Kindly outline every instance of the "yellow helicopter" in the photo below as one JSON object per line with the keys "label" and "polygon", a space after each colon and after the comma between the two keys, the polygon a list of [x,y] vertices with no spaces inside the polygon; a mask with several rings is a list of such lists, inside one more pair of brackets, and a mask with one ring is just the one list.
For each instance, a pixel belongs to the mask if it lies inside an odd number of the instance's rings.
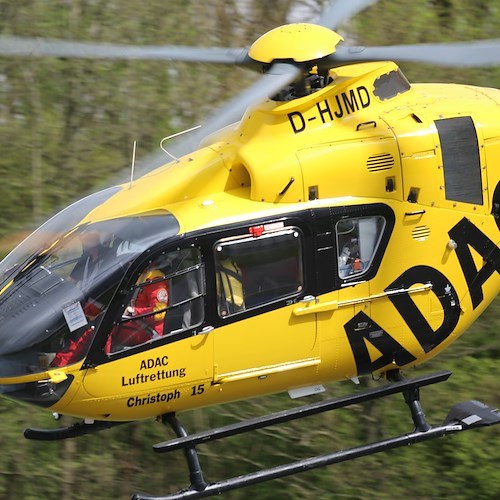
{"label": "yellow helicopter", "polygon": [[[319,24],[298,23],[279,27],[263,35],[248,49],[145,48],[9,38],[0,39],[0,54],[14,56],[136,58],[195,60],[263,68],[265,74],[212,122],[199,147],[191,149],[202,137],[198,132],[188,134],[188,153],[138,179],[101,191],[74,203],[41,226],[0,263],[0,391],[4,396],[84,420],[67,428],[25,430],[26,438],[44,440],[71,438],[130,421],[159,417],[173,428],[179,439],[155,445],[156,452],[185,449],[191,484],[188,490],[166,497],[134,496],[138,498],[196,498],[397,447],[500,422],[500,412],[474,400],[454,406],[443,424],[430,427],[419,402],[419,388],[448,379],[449,371],[406,380],[399,372],[434,357],[455,340],[476,320],[500,291],[500,90],[458,85],[410,84],[396,64],[386,59],[483,66],[500,63],[499,41],[355,49],[341,45],[342,37],[330,29],[373,2],[340,2],[324,13]],[[196,444],[385,396],[403,393],[416,429],[405,435],[215,483],[205,481],[195,448]],[[324,382],[357,378],[369,375],[384,377],[388,385],[189,436],[175,415],[181,411],[288,390],[293,398],[316,393]]]}

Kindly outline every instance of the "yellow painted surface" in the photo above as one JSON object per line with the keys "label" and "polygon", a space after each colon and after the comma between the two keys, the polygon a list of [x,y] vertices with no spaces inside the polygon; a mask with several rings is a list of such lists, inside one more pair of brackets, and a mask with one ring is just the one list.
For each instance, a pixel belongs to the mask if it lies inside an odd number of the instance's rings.
{"label": "yellow painted surface", "polygon": [[[336,68],[334,82],[309,96],[283,103],[268,101],[247,112],[236,129],[227,131],[216,141],[135,181],[92,212],[86,221],[95,221],[161,210],[171,212],[180,223],[180,234],[246,221],[272,215],[278,218],[293,211],[326,207],[344,207],[381,203],[393,210],[396,223],[376,275],[370,280],[329,292],[306,303],[295,303],[228,324],[211,331],[84,370],[76,366],[61,369],[51,377],[53,384],[63,379],[65,373],[76,377],[68,392],[51,410],[100,419],[133,420],[322,382],[357,377],[358,371],[345,326],[357,313],[368,316],[416,359],[407,365],[418,364],[436,355],[463,333],[500,291],[500,279],[497,271],[482,286],[484,301],[473,311],[468,286],[448,232],[465,217],[498,245],[500,232],[491,214],[491,194],[500,179],[500,91],[453,85],[415,85],[411,90],[383,101],[373,94],[375,80],[398,68],[392,63],[371,63]],[[444,275],[456,290],[462,311],[453,333],[433,350],[426,353],[392,303],[387,287],[407,270],[418,265],[431,267]],[[484,203],[480,205],[453,202],[445,198],[442,159],[434,119],[471,115],[478,128]],[[408,296],[435,331],[444,321],[443,311],[436,294],[425,280],[409,285]],[[265,61],[273,33],[253,46],[253,58]],[[382,356],[375,343],[364,340],[371,363]],[[419,189],[418,204],[406,201],[411,187]],[[478,270],[485,264],[482,256],[472,250],[474,264]],[[311,47],[306,46],[298,58],[309,59]],[[317,187],[317,199],[309,200],[310,187]],[[372,167],[381,159],[387,164],[381,169]],[[381,373],[396,366],[390,363],[380,368]],[[330,36],[329,54],[336,43]],[[31,381],[48,376],[37,374]],[[286,48],[273,47],[273,53]],[[394,188],[388,189],[389,178]]]}
{"label": "yellow painted surface", "polygon": [[253,43],[249,51],[249,56],[256,61],[264,63],[270,63],[277,59],[292,59],[298,62],[303,62],[310,61],[324,57],[335,52],[336,45],[344,38],[327,28],[316,25],[304,23],[296,23],[278,27],[266,33]]}

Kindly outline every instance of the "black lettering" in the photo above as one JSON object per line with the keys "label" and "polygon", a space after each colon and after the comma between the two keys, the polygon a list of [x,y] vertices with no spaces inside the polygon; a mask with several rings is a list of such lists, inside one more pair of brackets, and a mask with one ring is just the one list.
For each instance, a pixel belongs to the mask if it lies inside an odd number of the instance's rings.
{"label": "black lettering", "polygon": [[[306,123],[304,118],[302,114],[297,111],[293,111],[295,112],[288,113],[288,117],[293,130],[295,134],[304,131],[306,127]],[[298,124],[296,124],[296,123],[298,119]]]}
{"label": "black lettering", "polygon": [[365,108],[369,106],[371,101],[370,99],[370,95],[367,89],[363,86],[359,86],[358,88],[357,86],[357,92],[362,108]]}
{"label": "black lettering", "polygon": [[200,395],[204,393],[204,384],[199,384],[199,385],[191,387],[191,396]]}
{"label": "black lettering", "polygon": [[146,369],[150,369],[161,366],[167,366],[169,363],[168,359],[169,359],[167,355],[164,356],[155,358],[150,358],[145,360],[141,360],[140,366],[140,370]]}
{"label": "black lettering", "polygon": [[[474,310],[482,302],[484,298],[482,286],[485,282],[495,271],[500,273],[500,249],[483,233],[473,224],[464,217],[460,222],[453,227],[449,232],[450,237],[457,243],[456,254],[460,264],[470,292],[473,308]],[[485,263],[479,271],[474,262],[469,246],[471,247],[483,257]]]}
{"label": "black lettering", "polygon": [[[402,366],[414,361],[416,358],[384,330],[363,312],[360,312],[347,323],[344,326],[356,363],[358,375],[365,375],[378,370],[394,362],[398,366]],[[370,354],[368,350],[367,343],[369,343],[378,350],[381,354],[379,358],[372,361]]]}
{"label": "black lettering", "polygon": [[426,353],[430,351],[446,339],[452,333],[458,322],[460,314],[459,301],[455,290],[446,277],[440,271],[428,266],[416,266],[407,270],[386,288],[385,292],[396,289],[407,289],[418,283],[432,283],[432,290],[442,305],[444,316],[443,322],[439,328],[434,331],[422,313],[418,308],[408,292],[389,295],[389,298],[400,314]]}
{"label": "black lettering", "polygon": [[329,118],[329,121],[333,121],[333,118],[328,101],[324,99],[323,103],[325,107],[322,110],[321,105],[322,104],[318,102],[316,105],[322,121],[323,123],[327,123],[326,122],[324,115],[327,114]]}
{"label": "black lettering", "polygon": [[354,88],[349,91],[350,100],[349,98],[345,92],[342,92],[342,98],[346,109],[348,114],[355,111],[355,110],[359,110],[359,108],[354,92]]}
{"label": "black lettering", "polygon": [[334,112],[335,116],[338,118],[342,118],[344,114],[339,97],[337,94],[335,97],[337,103],[338,109],[338,110]]}
{"label": "black lettering", "polygon": [[166,393],[159,393],[142,397],[137,396],[128,398],[126,404],[129,408],[146,405],[158,403],[167,403],[173,400],[179,399],[181,396],[180,390],[176,389],[172,392]]}
{"label": "black lettering", "polygon": [[180,391],[176,389],[175,391],[167,394],[166,402],[168,403],[169,402],[172,400],[180,398]]}
{"label": "black lettering", "polygon": [[[129,375],[126,379],[125,375],[121,377],[121,383],[122,387],[130,386],[135,385],[164,380],[177,377],[180,378],[184,378],[186,375],[186,368],[182,367],[169,370],[158,370],[154,373],[148,374],[136,373],[136,375],[131,377]],[[163,358],[156,358],[157,360],[161,360],[165,361],[166,356]],[[149,361],[154,362],[154,360],[152,359]],[[168,364],[168,361],[165,362]]]}

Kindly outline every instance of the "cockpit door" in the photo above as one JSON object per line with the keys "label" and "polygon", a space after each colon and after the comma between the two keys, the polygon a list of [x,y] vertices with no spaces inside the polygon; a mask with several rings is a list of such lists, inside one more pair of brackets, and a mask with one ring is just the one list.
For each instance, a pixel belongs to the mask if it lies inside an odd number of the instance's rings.
{"label": "cockpit door", "polygon": [[[131,286],[122,292],[123,299],[108,330],[107,338],[101,338],[102,349],[110,361],[89,368],[84,380],[85,389],[90,395],[117,401],[123,406],[136,407],[136,403],[147,406],[165,402],[169,398],[189,397],[191,388],[212,380],[213,360],[212,338],[208,335],[195,335],[202,332],[204,318],[205,278],[204,265],[199,248],[191,247],[162,252],[146,262],[134,275]],[[163,405],[163,410],[169,410]]]}

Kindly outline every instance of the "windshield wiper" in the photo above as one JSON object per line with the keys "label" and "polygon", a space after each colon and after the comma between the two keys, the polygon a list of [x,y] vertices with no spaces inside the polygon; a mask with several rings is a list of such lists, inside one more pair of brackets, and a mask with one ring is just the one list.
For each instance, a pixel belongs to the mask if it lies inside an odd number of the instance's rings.
{"label": "windshield wiper", "polygon": [[[14,269],[19,269],[20,271],[13,277],[13,281],[16,282],[23,276],[39,262],[47,255],[42,252],[37,251],[32,254],[20,265],[13,265]],[[9,277],[13,275],[11,274]]]}

